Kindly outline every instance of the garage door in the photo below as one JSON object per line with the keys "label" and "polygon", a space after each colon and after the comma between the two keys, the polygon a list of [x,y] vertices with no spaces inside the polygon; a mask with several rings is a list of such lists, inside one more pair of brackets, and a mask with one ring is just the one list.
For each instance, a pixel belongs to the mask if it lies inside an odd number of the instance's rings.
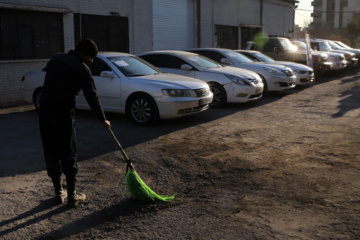
{"label": "garage door", "polygon": [[153,38],[154,50],[167,50],[171,49],[176,50],[181,50],[194,47],[194,6],[193,0],[153,0]]}

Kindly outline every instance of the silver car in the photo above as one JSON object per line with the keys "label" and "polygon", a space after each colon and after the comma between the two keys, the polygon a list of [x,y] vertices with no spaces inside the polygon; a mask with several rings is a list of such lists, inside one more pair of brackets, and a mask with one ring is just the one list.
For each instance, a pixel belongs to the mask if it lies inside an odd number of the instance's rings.
{"label": "silver car", "polygon": [[225,65],[242,69],[249,70],[255,72],[260,75],[264,83],[264,91],[279,91],[296,87],[296,78],[293,71],[289,68],[283,65],[275,64],[267,64],[259,62],[255,62],[243,55],[239,53],[229,49],[217,48],[199,48],[188,50],[195,53],[200,54]]}
{"label": "silver car", "polygon": [[[168,119],[181,117],[202,112],[209,108],[209,104],[212,102],[213,94],[206,82],[194,78],[177,75],[163,73],[153,66],[139,58],[131,54],[115,52],[100,52],[93,62],[90,66],[101,103],[106,112],[125,113],[131,118],[133,122],[139,125],[149,125],[154,123],[160,119]],[[46,65],[25,74],[22,81],[20,89],[24,100],[30,103],[33,102],[38,109],[38,101],[44,81],[46,70]],[[80,92],[77,99],[77,108],[84,109],[90,109],[82,92]]]}
{"label": "silver car", "polygon": [[270,63],[275,64],[279,64],[284,65],[292,69],[296,77],[296,85],[308,85],[314,82],[315,80],[314,72],[312,68],[307,66],[303,64],[293,62],[285,61],[276,61],[268,56],[258,51],[252,50],[234,50],[246,56],[256,62]]}
{"label": "silver car", "polygon": [[227,103],[241,103],[256,100],[262,97],[264,85],[259,75],[252,71],[231,67],[226,67],[206,57],[194,53],[183,51],[156,51],[144,53],[138,56],[154,65],[164,72],[172,73],[192,77],[206,81],[209,85],[211,90],[214,94],[214,99],[210,106],[214,107],[219,107],[223,106]]}

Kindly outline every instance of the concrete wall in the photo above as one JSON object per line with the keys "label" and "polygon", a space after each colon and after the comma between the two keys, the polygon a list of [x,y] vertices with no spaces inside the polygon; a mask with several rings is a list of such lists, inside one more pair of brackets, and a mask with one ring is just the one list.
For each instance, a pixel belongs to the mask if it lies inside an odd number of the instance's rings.
{"label": "concrete wall", "polygon": [[[201,38],[200,43],[201,47],[214,47],[214,25],[227,25],[231,26],[250,25],[254,25],[259,26],[263,23],[263,30],[269,35],[273,35],[290,37],[294,35],[288,32],[293,30],[294,26],[294,15],[293,4],[277,0],[263,0],[263,15],[261,20],[260,14],[261,10],[261,0],[200,0],[201,9],[200,14],[201,33],[200,34]],[[239,45],[240,47],[241,36],[239,36]],[[240,28],[239,29],[239,35],[240,33]]]}
{"label": "concrete wall", "polygon": [[[73,13],[78,13],[110,16],[113,11],[121,16],[129,18],[129,45],[130,53],[137,54],[146,51],[152,50],[152,1],[148,0],[64,0],[60,1],[56,0],[0,0],[0,6],[4,7],[7,3],[25,10],[54,9],[69,9],[63,14],[64,36],[64,50],[66,52],[75,47],[74,29],[73,18]],[[21,98],[19,88],[22,76],[28,71],[35,68],[49,60],[47,59],[23,60],[0,61],[0,107],[12,106],[21,103]]]}

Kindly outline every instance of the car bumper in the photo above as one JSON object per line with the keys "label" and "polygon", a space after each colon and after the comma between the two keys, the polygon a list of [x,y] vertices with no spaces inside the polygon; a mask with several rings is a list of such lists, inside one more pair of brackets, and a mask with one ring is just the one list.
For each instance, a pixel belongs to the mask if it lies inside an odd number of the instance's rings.
{"label": "car bumper", "polygon": [[256,100],[261,98],[263,94],[264,86],[262,83],[256,86],[249,86],[239,85],[234,83],[231,83],[224,85],[224,87],[227,93],[227,102],[230,103],[242,103]]}
{"label": "car bumper", "polygon": [[346,60],[342,60],[344,61],[334,61],[332,64],[332,70],[339,70],[345,68],[348,64]]}
{"label": "car bumper", "polygon": [[295,73],[296,79],[296,85],[307,85],[313,83],[315,81],[315,77],[313,71],[310,75],[310,73],[303,74]]}
{"label": "car bumper", "polygon": [[161,119],[171,119],[194,114],[202,112],[208,109],[211,102],[212,102],[213,96],[212,94],[207,97],[197,99],[191,98],[182,98],[168,97],[160,99],[157,102],[158,107],[159,111],[159,115]]}
{"label": "car bumper", "polygon": [[294,75],[290,77],[276,77],[270,78],[272,79],[267,82],[267,91],[279,91],[294,88],[296,85],[296,76]]}

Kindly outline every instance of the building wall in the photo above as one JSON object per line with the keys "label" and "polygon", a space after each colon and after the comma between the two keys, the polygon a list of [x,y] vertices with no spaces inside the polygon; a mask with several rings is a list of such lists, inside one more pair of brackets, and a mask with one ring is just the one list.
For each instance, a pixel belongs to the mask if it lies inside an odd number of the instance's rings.
{"label": "building wall", "polygon": [[[201,47],[214,47],[214,25],[224,25],[235,26],[239,28],[239,47],[241,39],[241,31],[240,26],[255,26],[259,27],[263,26],[263,29],[268,35],[289,36],[288,30],[292,30],[294,23],[294,13],[292,7],[296,1],[284,0],[194,0],[196,8],[195,14],[199,14],[199,16],[193,16],[200,22],[195,22],[196,36],[195,42]],[[40,7],[68,9],[63,15],[64,35],[64,49],[66,52],[75,47],[74,27],[73,21],[74,13],[79,13],[109,16],[114,14],[124,17],[128,17],[129,23],[129,49],[130,53],[135,54],[153,50],[153,15],[152,0],[64,0],[60,1],[56,0],[0,0],[0,6],[4,6],[4,4],[13,4],[19,6],[23,6],[24,10],[34,9]],[[0,107],[3,107],[18,104],[21,99],[19,88],[22,76],[28,71],[48,61],[48,59],[30,60],[6,61],[0,61]],[[264,2],[262,19],[260,16],[260,2]]]}
{"label": "building wall", "polygon": [[[129,44],[130,53],[137,54],[152,49],[152,1],[146,0],[66,0],[59,1],[55,0],[49,0],[45,1],[39,0],[0,0],[0,6],[4,6],[4,4],[11,4],[23,7],[24,10],[36,9],[40,7],[68,9],[69,11],[63,14],[64,36],[64,50],[66,52],[75,47],[75,43],[73,17],[73,13],[78,13],[109,16],[112,14],[117,14],[121,16],[129,18]],[[22,60],[0,61],[0,107],[12,106],[21,103],[21,98],[19,88],[22,76],[28,71],[33,69],[48,61],[48,59],[40,59],[30,60]]]}
{"label": "building wall", "polygon": [[[293,33],[288,33],[293,30],[294,26],[294,9],[293,11],[294,2],[290,2],[278,0],[263,0],[263,14],[262,19],[260,15],[261,1],[259,0],[200,0],[201,9],[200,12],[201,37],[200,44],[201,47],[214,47],[214,25],[223,25],[236,26],[240,27],[240,25],[257,26],[263,26],[264,32],[270,35],[293,37]],[[239,45],[240,47],[241,36],[239,36]],[[239,34],[241,32],[239,28]]]}

